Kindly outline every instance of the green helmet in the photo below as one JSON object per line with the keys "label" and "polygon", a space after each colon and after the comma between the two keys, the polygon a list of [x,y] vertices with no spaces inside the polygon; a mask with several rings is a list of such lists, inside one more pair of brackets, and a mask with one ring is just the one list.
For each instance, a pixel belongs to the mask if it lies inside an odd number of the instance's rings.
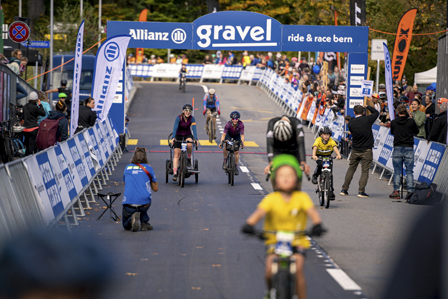
{"label": "green helmet", "polygon": [[292,167],[296,172],[299,180],[301,181],[302,179],[302,171],[300,167],[299,163],[295,157],[291,155],[287,154],[282,154],[277,156],[272,160],[271,173],[270,178],[271,176],[271,180],[275,180],[275,175],[277,170],[282,166],[283,166],[287,165]]}
{"label": "green helmet", "polygon": [[59,93],[58,97],[61,98],[67,98],[67,95],[64,93]]}

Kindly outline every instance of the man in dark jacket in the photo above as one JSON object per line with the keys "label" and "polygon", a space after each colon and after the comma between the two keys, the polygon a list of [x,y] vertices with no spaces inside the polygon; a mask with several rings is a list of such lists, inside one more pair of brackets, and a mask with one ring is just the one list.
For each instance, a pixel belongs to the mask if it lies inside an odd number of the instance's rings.
{"label": "man in dark jacket", "polygon": [[348,195],[349,186],[359,163],[361,160],[362,166],[362,172],[359,184],[358,197],[370,197],[365,192],[365,187],[367,183],[369,174],[369,169],[373,160],[373,156],[372,149],[374,145],[374,140],[372,130],[372,126],[379,115],[379,113],[375,108],[365,105],[364,107],[371,112],[371,115],[363,116],[363,106],[357,105],[353,108],[355,117],[350,120],[348,124],[349,131],[351,132],[353,140],[352,149],[350,156],[349,168],[346,174],[345,180],[340,195]]}
{"label": "man in dark jacket", "polygon": [[97,114],[92,110],[95,106],[95,100],[91,97],[90,97],[85,100],[84,101],[84,105],[80,106],[79,109],[78,127],[76,130],[75,134],[81,131],[85,128],[87,128],[92,127],[95,123],[97,118]]}
{"label": "man in dark jacket", "polygon": [[430,133],[428,137],[428,141],[433,141],[438,142],[443,144],[447,144],[447,139],[446,141],[447,135],[447,103],[445,98],[442,98],[438,100],[438,105],[440,112],[440,113],[436,118],[434,122]]}
{"label": "man in dark jacket", "polygon": [[407,113],[406,105],[400,104],[396,109],[398,117],[391,122],[391,134],[394,135],[393,163],[394,171],[394,192],[388,197],[395,199],[400,199],[400,194],[399,189],[401,184],[400,177],[403,171],[403,163],[405,164],[406,172],[406,176],[407,192],[409,193],[414,191],[414,179],[413,175],[414,161],[414,152],[413,148],[414,144],[414,135],[418,134],[419,130],[415,122]]}

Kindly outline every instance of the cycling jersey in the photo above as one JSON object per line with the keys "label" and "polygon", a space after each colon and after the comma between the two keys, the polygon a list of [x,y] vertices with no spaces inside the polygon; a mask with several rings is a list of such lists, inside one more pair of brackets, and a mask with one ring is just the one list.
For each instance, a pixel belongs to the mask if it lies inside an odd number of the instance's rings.
{"label": "cycling jersey", "polygon": [[288,141],[282,142],[274,138],[274,124],[281,119],[281,117],[272,118],[268,123],[267,136],[267,147],[268,159],[270,163],[275,155],[282,154],[290,154],[296,157],[299,163],[306,162],[305,147],[304,135],[303,126],[300,120],[294,117],[289,117],[291,127],[293,131],[292,136]]}
{"label": "cycling jersey", "polygon": [[197,135],[195,118],[191,115],[187,118],[187,122],[182,115],[183,114],[180,115],[176,117],[173,129],[172,138],[176,138],[177,137],[181,138],[186,136],[191,135],[191,131],[193,131],[193,135],[195,139],[197,139]]}
{"label": "cycling jersey", "polygon": [[226,133],[226,135],[235,136],[245,135],[244,134],[244,125],[242,121],[238,120],[238,122],[236,126],[234,128],[232,121],[227,122],[227,123],[224,128],[224,133]]}
{"label": "cycling jersey", "polygon": [[206,108],[217,108],[219,111],[220,109],[220,107],[219,100],[216,94],[214,96],[212,100],[209,95],[210,94],[205,94],[203,101],[204,110],[206,110]]}
{"label": "cycling jersey", "polygon": [[336,142],[330,137],[326,145],[325,143],[324,145],[322,137],[318,137],[315,141],[312,147],[316,147],[317,149],[316,155],[321,156],[327,156],[331,155],[333,151],[333,147],[337,146]]}
{"label": "cycling jersey", "polygon": [[[306,229],[307,219],[307,211],[314,206],[313,202],[307,193],[299,191],[295,191],[288,203],[283,198],[280,192],[269,193],[260,203],[257,207],[267,212],[265,219],[263,230],[272,231],[284,230],[289,231],[301,231]],[[309,249],[310,243],[305,236],[297,236],[293,242],[292,246],[300,246]],[[276,237],[272,234],[266,234],[266,238],[265,245],[276,244]]]}

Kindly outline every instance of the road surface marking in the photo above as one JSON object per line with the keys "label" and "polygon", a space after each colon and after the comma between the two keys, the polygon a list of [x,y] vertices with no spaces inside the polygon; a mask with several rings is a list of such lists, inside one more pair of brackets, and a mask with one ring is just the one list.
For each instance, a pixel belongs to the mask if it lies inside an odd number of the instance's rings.
{"label": "road surface marking", "polygon": [[165,145],[165,146],[169,145],[168,140],[164,139],[160,140],[160,145]]}
{"label": "road surface marking", "polygon": [[353,290],[353,291],[357,290],[361,290],[361,287],[354,282],[343,270],[339,269],[327,269],[327,271],[338,283],[344,290]]}
{"label": "road surface marking", "polygon": [[239,166],[242,172],[248,173],[249,171],[247,167],[243,166]]}
{"label": "road surface marking", "polygon": [[259,147],[255,142],[251,141],[244,141],[244,146],[247,147]]}
{"label": "road surface marking", "polygon": [[138,143],[138,139],[129,139],[127,143],[127,145],[137,145]]}
{"label": "road surface marking", "polygon": [[255,183],[251,183],[252,187],[256,190],[263,190],[263,188],[259,185],[261,184]]}
{"label": "road surface marking", "polygon": [[217,146],[217,143],[213,140],[211,144],[209,141],[210,140],[199,140],[199,144],[202,146]]}

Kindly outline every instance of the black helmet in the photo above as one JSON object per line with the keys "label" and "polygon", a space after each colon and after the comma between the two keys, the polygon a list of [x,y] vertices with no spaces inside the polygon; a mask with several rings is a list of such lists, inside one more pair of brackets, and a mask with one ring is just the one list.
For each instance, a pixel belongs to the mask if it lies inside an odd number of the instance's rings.
{"label": "black helmet", "polygon": [[326,127],[321,128],[319,132],[319,135],[324,134],[330,134],[331,136],[332,132],[332,131],[329,127],[325,126]]}
{"label": "black helmet", "polygon": [[233,111],[232,113],[231,111],[230,118],[233,119],[239,119],[240,117],[240,113],[237,111]]}
{"label": "black helmet", "polygon": [[63,79],[62,81],[61,79],[61,86],[67,86],[67,80]]}
{"label": "black helmet", "polygon": [[193,108],[191,104],[186,104],[183,106],[183,110],[187,109],[191,111],[193,110]]}

